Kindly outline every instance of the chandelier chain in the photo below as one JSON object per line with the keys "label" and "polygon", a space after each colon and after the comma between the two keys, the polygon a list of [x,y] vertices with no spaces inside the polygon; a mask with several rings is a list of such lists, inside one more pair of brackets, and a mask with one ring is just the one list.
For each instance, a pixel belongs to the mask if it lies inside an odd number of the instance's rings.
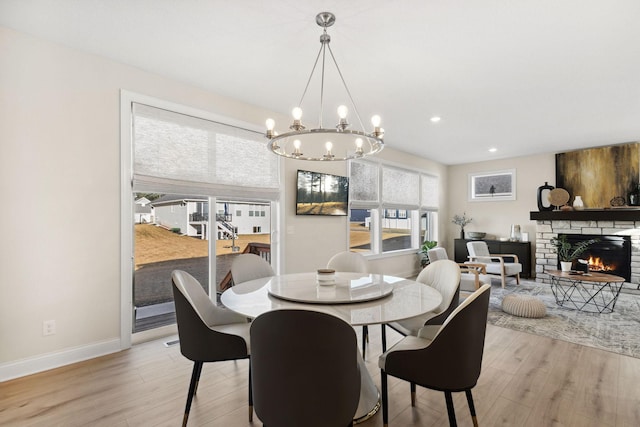
{"label": "chandelier chain", "polygon": [[348,87],[341,71],[330,46],[328,46],[331,57],[334,63],[339,75],[346,92],[349,98],[354,109],[355,114],[361,127],[364,131],[364,126],[362,121],[358,110],[351,93]]}
{"label": "chandelier chain", "polygon": [[322,54],[324,45],[321,45],[321,46],[316,57],[314,64],[308,79],[304,90],[299,102],[297,106],[301,108],[304,99],[306,95],[308,89],[312,78],[316,68],[321,54]]}

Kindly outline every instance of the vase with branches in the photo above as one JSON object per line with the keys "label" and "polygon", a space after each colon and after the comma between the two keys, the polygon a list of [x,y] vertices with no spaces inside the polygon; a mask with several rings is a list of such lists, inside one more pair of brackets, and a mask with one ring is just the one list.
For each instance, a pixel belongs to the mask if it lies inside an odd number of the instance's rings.
{"label": "vase with branches", "polygon": [[452,222],[457,225],[461,227],[460,232],[460,238],[463,239],[465,238],[464,229],[464,227],[468,224],[472,222],[472,218],[466,216],[466,212],[462,212],[464,213],[461,215],[456,214],[455,216],[454,214]]}

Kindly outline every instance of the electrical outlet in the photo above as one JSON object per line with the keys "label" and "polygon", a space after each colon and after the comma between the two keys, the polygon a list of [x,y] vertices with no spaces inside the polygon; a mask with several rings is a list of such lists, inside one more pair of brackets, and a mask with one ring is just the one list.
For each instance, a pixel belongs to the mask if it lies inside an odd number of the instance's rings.
{"label": "electrical outlet", "polygon": [[45,320],[47,321],[43,321],[43,336],[55,335],[56,331],[56,321],[54,320]]}

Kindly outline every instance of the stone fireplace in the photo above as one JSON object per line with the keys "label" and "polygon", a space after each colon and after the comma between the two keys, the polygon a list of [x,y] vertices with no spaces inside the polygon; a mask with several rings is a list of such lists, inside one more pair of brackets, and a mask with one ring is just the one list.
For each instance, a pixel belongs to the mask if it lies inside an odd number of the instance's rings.
{"label": "stone fireplace", "polygon": [[550,278],[546,271],[558,269],[557,255],[553,252],[550,240],[560,234],[579,236],[583,238],[597,238],[602,242],[618,241],[623,243],[613,243],[613,246],[623,246],[625,240],[628,247],[622,251],[627,251],[628,257],[626,261],[627,265],[619,268],[613,273],[626,278],[626,282],[640,286],[640,209],[604,209],[600,210],[531,212],[530,219],[537,221],[536,230],[535,267],[536,273],[536,281],[550,284]]}

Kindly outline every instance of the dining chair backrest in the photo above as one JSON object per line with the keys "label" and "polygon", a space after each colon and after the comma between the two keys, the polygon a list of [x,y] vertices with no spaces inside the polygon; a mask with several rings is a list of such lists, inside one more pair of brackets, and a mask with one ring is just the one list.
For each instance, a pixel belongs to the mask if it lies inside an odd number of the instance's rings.
{"label": "dining chair backrest", "polygon": [[[485,284],[467,298],[450,314],[429,345],[419,350],[415,350],[414,354],[400,351],[396,354],[391,350],[386,357],[385,368],[402,378],[408,378],[423,386],[443,390],[462,390],[474,387],[481,371],[488,312],[489,300],[491,285]],[[424,366],[432,366],[438,369],[423,369]]]}
{"label": "dining chair backrest", "polygon": [[231,272],[234,284],[244,283],[244,282],[265,277],[274,276],[275,274],[270,264],[266,260],[255,254],[248,253],[244,254],[240,254],[234,257],[231,267]]}
{"label": "dining chair backrest", "polygon": [[220,332],[214,329],[217,325],[233,323],[229,320],[246,323],[246,318],[215,305],[208,296],[199,282],[190,274],[181,270],[173,270],[172,277],[174,300],[181,353],[190,360],[209,361],[231,360],[246,357],[248,353],[247,344],[243,338],[236,335]]}
{"label": "dining chair backrest", "polygon": [[361,382],[358,364],[358,350],[354,329],[344,321],[328,314],[312,311],[292,309],[270,311],[259,316],[251,323],[250,336],[252,352],[251,365],[254,407],[257,415],[266,426],[292,427],[297,426],[317,427],[350,425],[359,403]]}
{"label": "dining chair backrest", "polygon": [[456,300],[456,295],[459,295],[460,269],[456,262],[449,260],[440,260],[440,261],[432,263],[425,267],[419,274],[416,281],[432,287],[438,291],[442,297],[442,301],[438,307],[434,312],[441,313],[449,308],[453,311],[453,307],[457,306],[457,301],[455,301],[452,307],[452,301]]}
{"label": "dining chair backrest", "polygon": [[449,259],[445,248],[441,247],[434,247],[436,248],[429,249],[427,252],[428,257],[430,262],[434,262],[440,260],[445,260]]}
{"label": "dining chair backrest", "polygon": [[345,251],[336,254],[330,259],[326,267],[339,272],[347,272],[364,273],[368,274],[369,270],[368,261],[360,254],[355,252]]}

